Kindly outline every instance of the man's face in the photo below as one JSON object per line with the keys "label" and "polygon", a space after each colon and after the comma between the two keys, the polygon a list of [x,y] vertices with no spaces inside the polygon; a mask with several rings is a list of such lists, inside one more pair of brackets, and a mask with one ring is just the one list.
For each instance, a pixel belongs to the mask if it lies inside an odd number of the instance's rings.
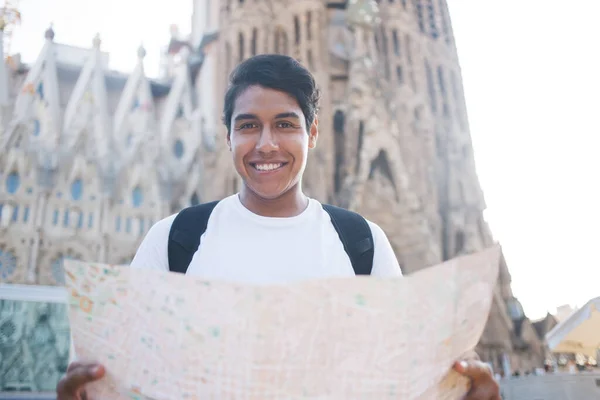
{"label": "man's face", "polygon": [[237,98],[232,115],[231,130],[227,140],[232,152],[235,167],[247,188],[260,197],[266,199],[276,199],[298,184],[301,180],[307,159],[308,149],[315,147],[318,134],[316,120],[307,132],[305,117],[296,100],[287,93],[252,85]]}

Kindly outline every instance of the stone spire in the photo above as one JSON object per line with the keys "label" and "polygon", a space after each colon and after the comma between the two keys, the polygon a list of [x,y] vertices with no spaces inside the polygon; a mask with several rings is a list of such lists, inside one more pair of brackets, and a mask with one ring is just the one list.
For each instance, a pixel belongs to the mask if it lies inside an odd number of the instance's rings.
{"label": "stone spire", "polygon": [[105,81],[104,67],[100,47],[101,41],[98,34],[93,40],[93,48],[91,52],[91,56],[83,67],[65,110],[64,129],[64,145],[63,149],[66,154],[74,153],[76,144],[81,143],[86,147],[82,150],[89,159],[94,161],[106,179],[114,174],[114,165],[112,152],[113,148],[110,119]]}
{"label": "stone spire", "polygon": [[[51,27],[45,34],[45,43],[37,59],[30,69],[16,100],[13,119],[7,131],[7,135],[1,146],[5,149],[15,137],[20,130],[28,133],[24,141],[29,149],[34,153],[38,165],[44,172],[39,176],[46,176],[57,168],[57,153],[61,130],[61,114],[58,82],[53,40],[54,34]],[[33,129],[19,130],[18,126],[32,126]]]}
{"label": "stone spire", "polygon": [[162,184],[170,187],[181,184],[186,179],[190,166],[195,160],[195,156],[201,143],[201,135],[188,133],[198,131],[194,129],[196,121],[194,117],[192,98],[192,90],[187,59],[189,52],[187,48],[183,48],[180,53],[181,61],[176,67],[175,77],[169,94],[166,100],[160,123],[160,135],[161,147],[170,153],[163,155],[164,161],[159,164],[159,173]]}
{"label": "stone spire", "polygon": [[4,31],[5,23],[4,18],[0,17],[0,74],[0,106],[5,106],[9,105],[9,91],[7,71],[6,68],[4,50]]}
{"label": "stone spire", "polygon": [[138,63],[127,81],[115,113],[114,130],[114,140],[117,152],[125,159],[127,165],[139,151],[141,145],[145,146],[143,157],[148,161],[152,162],[156,156],[159,146],[154,113],[155,111],[150,84],[145,75],[143,61],[146,54],[144,47],[140,46],[137,53],[138,57]]}

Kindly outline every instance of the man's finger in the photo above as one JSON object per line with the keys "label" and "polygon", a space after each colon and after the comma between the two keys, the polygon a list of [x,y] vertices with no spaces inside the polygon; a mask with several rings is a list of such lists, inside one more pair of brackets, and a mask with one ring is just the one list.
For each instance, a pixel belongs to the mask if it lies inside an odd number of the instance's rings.
{"label": "man's finger", "polygon": [[461,361],[454,364],[454,369],[461,374],[473,380],[477,380],[482,378],[487,379],[488,377],[492,377],[492,372],[487,364],[479,361]]}
{"label": "man's finger", "polygon": [[57,394],[59,399],[73,399],[85,384],[99,379],[104,376],[105,370],[103,366],[96,364],[86,364],[84,365],[80,364],[74,366],[60,381],[57,386]]}
{"label": "man's finger", "polygon": [[488,390],[480,390],[476,389],[471,391],[462,399],[465,400],[501,400],[501,399],[497,394],[496,392]]}
{"label": "man's finger", "polygon": [[462,361],[455,363],[454,369],[471,380],[471,388],[465,399],[466,400],[499,400],[499,388],[498,384],[494,379],[490,367],[485,363],[478,361]]}

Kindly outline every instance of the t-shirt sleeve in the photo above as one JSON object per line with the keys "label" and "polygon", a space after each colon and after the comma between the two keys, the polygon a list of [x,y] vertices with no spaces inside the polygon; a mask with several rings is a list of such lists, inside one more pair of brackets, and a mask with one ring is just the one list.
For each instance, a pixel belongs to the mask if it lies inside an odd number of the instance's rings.
{"label": "t-shirt sleeve", "polygon": [[152,226],[141,243],[131,263],[131,268],[150,269],[169,271],[168,260],[168,240],[171,227],[176,215],[171,216],[161,220]]}
{"label": "t-shirt sleeve", "polygon": [[374,243],[374,253],[373,266],[371,275],[382,277],[398,277],[402,276],[402,271],[393,249],[384,231],[376,224],[369,221],[368,222],[371,229]]}

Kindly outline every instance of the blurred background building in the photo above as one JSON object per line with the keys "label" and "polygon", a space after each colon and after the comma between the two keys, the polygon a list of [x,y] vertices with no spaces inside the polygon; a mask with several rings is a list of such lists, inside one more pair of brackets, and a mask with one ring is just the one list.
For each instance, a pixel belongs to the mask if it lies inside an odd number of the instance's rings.
{"label": "blurred background building", "polygon": [[[2,22],[0,91],[0,281],[50,293],[64,282],[62,261],[67,258],[108,263],[129,263],[146,231],[158,220],[187,206],[228,196],[241,185],[231,163],[220,115],[228,74],[238,62],[258,53],[281,53],[297,58],[313,72],[322,91],[319,146],[311,153],[304,186],[309,196],[358,211],[381,226],[388,235],[405,274],[491,245],[494,239],[483,217],[485,204],[476,171],[456,49],[446,0],[343,1],[257,0],[194,0],[191,34],[182,35],[174,25],[168,47],[161,61],[162,77],[150,80],[144,73],[144,48],[137,49],[139,63],[130,74],[108,70],[109,49],[102,49],[101,37],[90,38],[91,48],[84,49],[54,42],[54,28],[47,29],[39,56],[33,64],[22,63],[18,54],[10,54],[12,28],[18,21],[18,7],[7,1]],[[21,303],[5,300],[0,302],[0,390],[51,390],[68,359],[68,329],[64,322],[64,309],[52,303]],[[552,316],[532,323],[511,292],[509,270],[503,258],[488,324],[477,350],[482,358],[504,373],[541,367],[547,356],[542,337],[557,322]]]}

